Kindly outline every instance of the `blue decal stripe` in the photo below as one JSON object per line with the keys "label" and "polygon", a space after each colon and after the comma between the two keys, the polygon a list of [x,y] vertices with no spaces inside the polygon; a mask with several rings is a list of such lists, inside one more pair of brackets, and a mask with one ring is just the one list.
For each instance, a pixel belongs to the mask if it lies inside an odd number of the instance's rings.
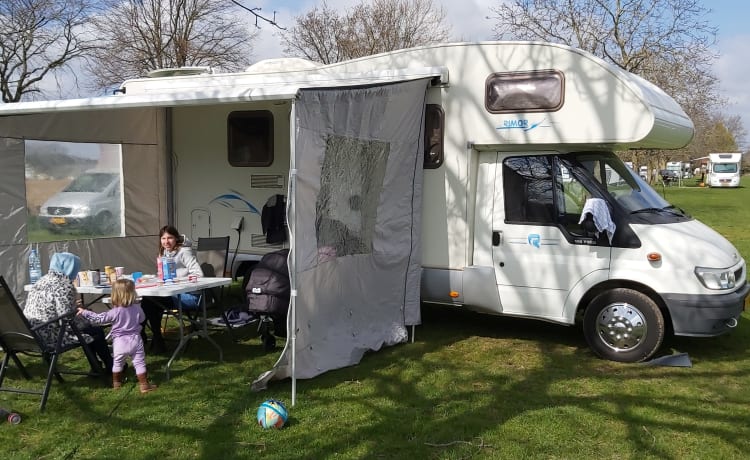
{"label": "blue decal stripe", "polygon": [[230,208],[234,208],[232,203],[237,201],[245,205],[251,213],[260,214],[256,207],[251,203],[235,192],[236,193],[232,193],[220,195],[211,200],[209,203],[213,203],[215,202],[223,206]]}

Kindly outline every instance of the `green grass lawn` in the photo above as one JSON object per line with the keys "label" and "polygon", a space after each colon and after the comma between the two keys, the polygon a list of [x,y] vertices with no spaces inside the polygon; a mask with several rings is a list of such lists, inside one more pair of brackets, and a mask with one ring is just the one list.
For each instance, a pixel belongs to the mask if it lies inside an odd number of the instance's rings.
{"label": "green grass lawn", "polygon": [[[110,390],[108,383],[94,378],[70,376],[64,384],[54,384],[46,412],[39,413],[37,397],[0,393],[0,406],[17,410],[24,416],[21,425],[0,424],[0,441],[6,458],[83,459],[119,458],[420,459],[514,458],[595,459],[750,459],[750,315],[745,312],[738,328],[726,336],[708,339],[674,338],[665,343],[665,351],[688,352],[693,368],[659,367],[603,361],[591,354],[579,329],[526,320],[486,316],[446,307],[423,307],[423,325],[416,329],[415,341],[366,355],[361,364],[297,382],[297,402],[284,429],[264,431],[255,423],[255,410],[264,399],[275,398],[289,403],[291,384],[288,380],[272,384],[267,392],[255,393],[250,390],[251,381],[274,364],[278,354],[264,352],[251,327],[241,330],[236,344],[221,330],[214,335],[226,353],[224,363],[218,363],[216,351],[202,340],[195,340],[172,368],[172,380],[164,381],[165,356],[148,355],[148,365],[159,390],[141,396],[132,377],[121,391]],[[749,259],[750,188],[720,189],[665,187],[666,199],[724,234]],[[75,354],[64,362],[83,369],[83,359]],[[39,361],[26,359],[37,376],[44,373]],[[17,372],[11,371],[7,383],[25,384]]]}

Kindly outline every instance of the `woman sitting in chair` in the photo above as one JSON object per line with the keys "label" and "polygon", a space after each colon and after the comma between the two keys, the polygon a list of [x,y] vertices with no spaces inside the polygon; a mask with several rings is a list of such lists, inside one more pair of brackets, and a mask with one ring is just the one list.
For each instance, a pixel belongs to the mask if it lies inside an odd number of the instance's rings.
{"label": "woman sitting in chair", "polygon": [[[182,278],[190,275],[203,276],[202,270],[189,241],[182,236],[174,226],[165,226],[160,229],[160,240],[158,257],[168,256],[174,258],[177,277]],[[161,329],[161,319],[165,308],[171,308],[175,305],[163,305],[164,298],[145,296],[142,300],[142,306],[152,333],[151,349],[158,353],[165,351],[165,345]],[[185,293],[174,299],[173,302],[180,302],[185,309],[198,307],[200,300],[199,293]]]}
{"label": "woman sitting in chair", "polygon": [[[33,327],[53,319],[76,311],[76,305],[78,301],[77,290],[71,281],[77,277],[80,266],[80,258],[72,253],[63,252],[53,254],[50,261],[49,272],[38,280],[30,290],[23,312]],[[103,363],[103,369],[105,373],[111,373],[113,359],[108,347],[103,329],[92,325],[83,318],[76,318],[75,323],[85,340],[92,339],[89,344],[92,350]],[[47,343],[55,343],[60,327],[56,324],[51,324],[38,331],[41,338]],[[78,339],[73,333],[66,333],[63,339],[64,344],[78,343]],[[98,373],[101,369],[97,369],[92,362],[92,372]]]}

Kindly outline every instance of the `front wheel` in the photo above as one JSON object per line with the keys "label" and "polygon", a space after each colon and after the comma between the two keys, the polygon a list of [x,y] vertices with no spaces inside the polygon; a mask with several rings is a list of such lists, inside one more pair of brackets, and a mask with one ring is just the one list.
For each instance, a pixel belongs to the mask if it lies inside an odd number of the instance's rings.
{"label": "front wheel", "polygon": [[103,235],[108,235],[114,232],[114,226],[115,222],[113,217],[108,211],[103,211],[97,215],[94,219],[92,227],[93,232]]}
{"label": "front wheel", "polygon": [[583,327],[586,339],[590,347],[599,357],[620,362],[639,362],[650,358],[659,348],[664,340],[665,332],[664,318],[659,308],[651,298],[640,292],[630,289],[618,288],[603,292],[594,298],[585,311]]}

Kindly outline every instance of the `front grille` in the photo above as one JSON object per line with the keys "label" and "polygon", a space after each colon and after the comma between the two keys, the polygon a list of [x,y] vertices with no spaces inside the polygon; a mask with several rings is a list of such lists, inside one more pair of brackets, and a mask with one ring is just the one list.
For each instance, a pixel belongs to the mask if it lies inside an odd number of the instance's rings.
{"label": "front grille", "polygon": [[48,215],[57,216],[63,216],[70,215],[71,213],[71,208],[69,207],[48,207],[47,210]]}

